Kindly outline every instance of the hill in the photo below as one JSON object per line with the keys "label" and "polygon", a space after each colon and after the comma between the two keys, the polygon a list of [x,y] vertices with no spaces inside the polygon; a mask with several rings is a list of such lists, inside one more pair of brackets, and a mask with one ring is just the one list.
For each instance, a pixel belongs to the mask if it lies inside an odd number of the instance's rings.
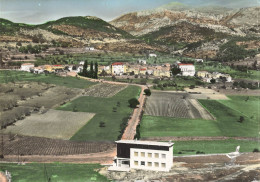
{"label": "hill", "polygon": [[89,45],[105,50],[109,50],[114,51],[118,50],[128,52],[137,52],[141,49],[154,49],[162,52],[162,48],[154,47],[145,43],[144,41],[137,40],[134,36],[125,31],[118,28],[96,17],[86,16],[87,17],[78,16],[76,17],[65,17],[54,21],[50,21],[43,24],[37,25],[31,25],[19,23],[15,23],[4,19],[0,19],[0,40],[5,43],[12,42],[38,43],[53,44],[57,46],[68,47],[83,47]]}

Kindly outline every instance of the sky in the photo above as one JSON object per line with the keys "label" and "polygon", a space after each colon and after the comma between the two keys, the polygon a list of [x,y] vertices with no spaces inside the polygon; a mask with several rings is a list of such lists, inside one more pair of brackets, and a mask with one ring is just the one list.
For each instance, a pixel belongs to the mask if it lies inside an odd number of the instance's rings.
{"label": "sky", "polygon": [[47,21],[54,20],[58,19],[62,17],[73,16],[96,16],[107,21],[113,20],[115,18],[127,13],[132,12],[144,10],[153,9],[172,2],[178,2],[193,6],[205,6],[214,5],[227,7],[232,8],[239,8],[251,6],[260,6],[260,0],[0,0],[0,18],[4,18],[10,20],[14,22],[34,24],[38,24],[43,23]]}

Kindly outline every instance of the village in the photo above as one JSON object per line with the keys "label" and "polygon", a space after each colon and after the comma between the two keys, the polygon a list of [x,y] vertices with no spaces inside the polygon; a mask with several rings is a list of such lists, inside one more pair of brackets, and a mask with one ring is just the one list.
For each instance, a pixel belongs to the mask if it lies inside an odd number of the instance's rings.
{"label": "village", "polygon": [[[182,63],[179,61],[173,64],[168,63],[160,64],[147,64],[147,61],[144,59],[138,59],[135,63],[131,62],[132,63],[126,62],[115,62],[110,65],[106,66],[101,66],[103,65],[98,66],[98,76],[116,76],[119,78],[130,78],[128,77],[137,78],[142,78],[144,77],[150,79],[172,78],[173,74],[172,72],[172,68],[176,68],[180,70],[177,75],[180,76],[196,77],[201,79],[203,82],[210,83],[223,82],[233,82],[232,77],[228,74],[221,73],[217,72],[213,72],[211,73],[207,71],[196,71],[195,65],[192,63]],[[31,72],[37,74],[50,73],[54,73],[60,76],[71,76],[75,77],[79,73],[83,72],[84,61],[80,61],[78,65],[42,65],[35,67],[34,63],[25,63],[21,64],[20,70],[22,71]],[[197,63],[203,61],[202,59],[196,59]],[[86,69],[90,70],[90,66]],[[156,55],[155,53],[151,55]]]}

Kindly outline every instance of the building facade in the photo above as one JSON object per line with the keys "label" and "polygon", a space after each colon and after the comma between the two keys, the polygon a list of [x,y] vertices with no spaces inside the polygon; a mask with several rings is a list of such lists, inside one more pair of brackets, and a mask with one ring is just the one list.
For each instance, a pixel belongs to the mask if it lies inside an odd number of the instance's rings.
{"label": "building facade", "polygon": [[121,141],[116,141],[117,145],[117,157],[115,158],[113,166],[108,169],[111,170],[124,171],[128,171],[131,169],[154,170],[155,171],[170,171],[173,165],[173,142],[156,142],[148,141],[126,140],[119,140]]}
{"label": "building facade", "polygon": [[193,64],[189,64],[179,63],[178,66],[180,68],[182,76],[194,76],[195,74],[195,66]]}
{"label": "building facade", "polygon": [[126,73],[126,67],[124,63],[120,62],[116,62],[111,65],[112,69],[111,68],[112,72],[112,75],[121,75],[125,73]]}
{"label": "building facade", "polygon": [[24,63],[23,65],[22,63],[20,70],[23,71],[30,72],[32,68],[33,69],[34,68],[34,64],[30,63]]}

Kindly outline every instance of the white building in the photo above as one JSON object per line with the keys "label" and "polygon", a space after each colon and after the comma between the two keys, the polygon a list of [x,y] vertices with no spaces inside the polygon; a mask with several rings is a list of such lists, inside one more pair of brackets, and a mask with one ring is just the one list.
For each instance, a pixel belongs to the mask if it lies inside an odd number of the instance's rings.
{"label": "white building", "polygon": [[112,75],[123,75],[121,74],[126,73],[126,67],[124,63],[120,62],[116,62],[111,65],[112,69]]}
{"label": "white building", "polygon": [[85,61],[81,61],[80,60],[79,65],[84,65]]}
{"label": "white building", "polygon": [[145,64],[143,65],[147,64],[147,61],[145,60],[139,59],[137,62],[140,64]]}
{"label": "white building", "polygon": [[34,68],[34,64],[30,63],[26,63],[22,64],[20,69],[21,71],[25,71],[30,72],[30,70]]}
{"label": "white building", "polygon": [[93,47],[86,47],[85,49],[90,51],[94,51],[96,49]]}
{"label": "white building", "polygon": [[194,76],[195,74],[195,66],[193,64],[189,64],[179,63],[178,66],[181,70],[182,77],[183,76]]}
{"label": "white building", "polygon": [[205,61],[202,59],[195,59],[197,63],[203,63]]}
{"label": "white building", "polygon": [[173,165],[173,144],[175,143],[169,142],[157,142],[149,141],[127,140],[119,140],[121,141],[116,141],[117,145],[117,156],[114,161],[113,166],[110,167],[109,170],[124,171],[128,171],[131,169],[154,170],[155,171],[170,171]]}
{"label": "white building", "polygon": [[151,53],[150,52],[149,57],[157,57],[157,55],[153,53]]}

